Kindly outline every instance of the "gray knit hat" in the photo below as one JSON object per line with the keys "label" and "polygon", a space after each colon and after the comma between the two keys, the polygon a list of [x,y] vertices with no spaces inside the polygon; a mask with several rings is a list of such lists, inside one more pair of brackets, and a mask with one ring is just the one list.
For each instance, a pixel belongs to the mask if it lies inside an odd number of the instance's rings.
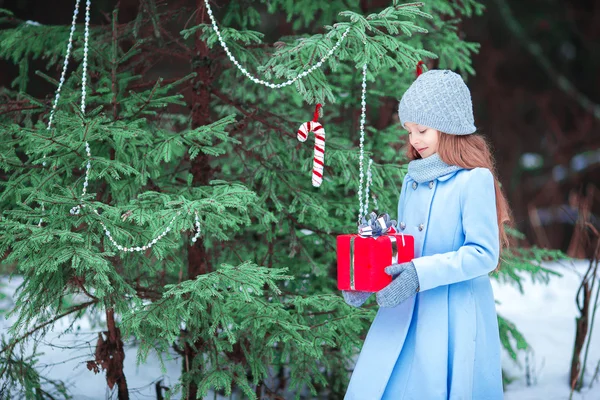
{"label": "gray knit hat", "polygon": [[430,70],[420,75],[412,84],[402,97],[399,106],[399,117],[403,127],[407,121],[427,126],[448,134],[461,135],[473,134],[476,130],[474,123],[473,110],[470,92],[461,76],[449,70]]}

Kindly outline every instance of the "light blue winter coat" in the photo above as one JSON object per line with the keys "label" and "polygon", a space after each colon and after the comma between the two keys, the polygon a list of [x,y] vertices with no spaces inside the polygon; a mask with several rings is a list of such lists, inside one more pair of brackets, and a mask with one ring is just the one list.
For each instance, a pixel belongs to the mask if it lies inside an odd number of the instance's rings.
{"label": "light blue winter coat", "polygon": [[400,232],[415,236],[415,265],[420,285],[420,292],[394,308],[380,308],[366,338],[345,397],[346,400],[373,400],[377,399],[416,400],[458,399],[463,400],[494,400],[503,398],[500,352],[501,348],[493,293],[488,274],[497,267],[499,256],[499,241],[493,176],[489,170],[480,167],[472,170],[462,169],[428,182],[418,184],[407,175],[404,181],[398,207],[398,223]]}

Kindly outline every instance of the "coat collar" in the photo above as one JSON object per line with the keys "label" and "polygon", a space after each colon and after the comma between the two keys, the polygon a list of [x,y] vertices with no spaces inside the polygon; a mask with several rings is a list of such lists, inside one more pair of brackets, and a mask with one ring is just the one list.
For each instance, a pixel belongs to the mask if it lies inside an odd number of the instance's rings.
{"label": "coat collar", "polygon": [[459,169],[459,170],[454,171],[447,174],[443,176],[438,177],[437,180],[440,181],[446,181],[450,179],[452,177],[458,172],[462,170],[463,169]]}
{"label": "coat collar", "polygon": [[[445,181],[449,180],[451,178],[457,173],[463,170],[464,169],[460,169],[451,172],[445,175],[437,177],[438,178],[436,178],[432,180],[437,180],[442,182]],[[406,174],[405,177],[405,179],[409,179],[409,181],[416,181],[410,175]]]}

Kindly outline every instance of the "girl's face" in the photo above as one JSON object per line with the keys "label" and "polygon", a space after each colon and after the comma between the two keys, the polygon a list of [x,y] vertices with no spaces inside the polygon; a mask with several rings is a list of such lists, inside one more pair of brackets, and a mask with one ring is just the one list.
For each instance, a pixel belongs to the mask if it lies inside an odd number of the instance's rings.
{"label": "girl's face", "polygon": [[422,158],[426,158],[434,154],[438,151],[439,136],[439,132],[435,129],[422,125],[410,122],[406,122],[405,126],[409,133],[409,139],[410,143],[418,152]]}

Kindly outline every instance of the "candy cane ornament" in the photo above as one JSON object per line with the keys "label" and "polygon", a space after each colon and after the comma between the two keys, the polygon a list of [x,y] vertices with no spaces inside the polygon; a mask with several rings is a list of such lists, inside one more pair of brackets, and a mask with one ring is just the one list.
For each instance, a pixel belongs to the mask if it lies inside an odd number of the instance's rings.
{"label": "candy cane ornament", "polygon": [[325,131],[322,125],[317,121],[319,116],[319,111],[322,106],[321,104],[317,104],[314,115],[313,120],[303,123],[300,127],[297,133],[297,137],[300,142],[305,142],[307,139],[310,132],[315,132],[315,140],[313,164],[312,183],[314,187],[318,187],[322,184],[324,164],[325,138]]}

